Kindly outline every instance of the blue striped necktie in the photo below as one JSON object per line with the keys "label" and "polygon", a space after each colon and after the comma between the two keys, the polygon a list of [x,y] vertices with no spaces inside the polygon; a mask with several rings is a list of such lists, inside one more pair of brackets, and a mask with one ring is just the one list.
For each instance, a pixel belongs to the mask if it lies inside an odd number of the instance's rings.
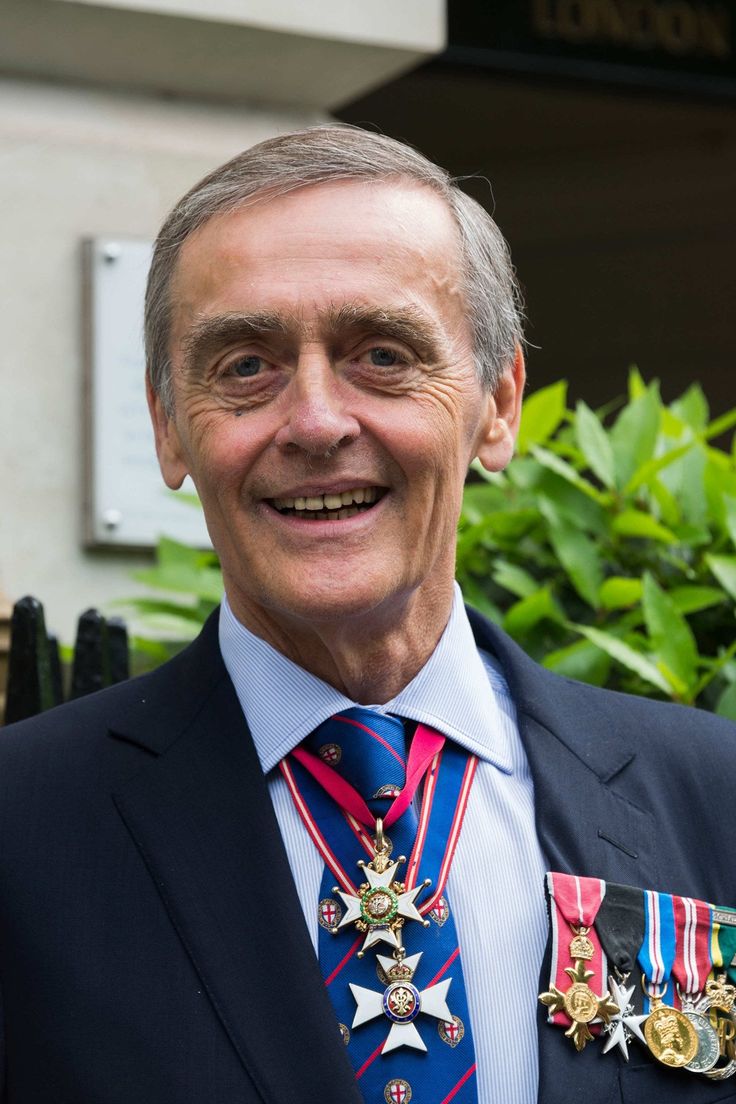
{"label": "blue striped necktie", "polygon": [[[363,1098],[369,1104],[474,1104],[478,1101],[474,1051],[455,925],[445,894],[430,911],[428,927],[408,918],[399,933],[407,954],[403,964],[416,973],[399,982],[391,946],[381,942],[371,946],[359,957],[365,938],[352,925],[341,928],[337,935],[331,933],[346,909],[335,890],[335,876],[326,865],[322,881],[319,906],[319,960]],[[406,780],[407,750],[402,720],[362,708],[351,708],[328,719],[311,734],[304,746],[337,771],[361,794],[374,816],[383,818]],[[416,808],[412,805],[388,830],[394,859],[411,855],[419,824]],[[355,839],[351,848],[336,838],[334,851],[352,851],[343,861],[358,883],[364,879],[354,871],[360,850]],[[459,771],[468,758],[455,744],[442,755],[459,755]],[[415,1045],[398,1042],[394,1049],[384,1049],[395,1039],[405,1039],[407,1022]],[[405,865],[395,875],[402,882],[406,876]],[[324,835],[332,847],[328,819]],[[428,896],[424,892],[417,897],[417,907]],[[434,802],[442,801],[439,783]],[[334,807],[333,799],[325,794],[323,800]],[[430,871],[435,882],[438,871]]]}

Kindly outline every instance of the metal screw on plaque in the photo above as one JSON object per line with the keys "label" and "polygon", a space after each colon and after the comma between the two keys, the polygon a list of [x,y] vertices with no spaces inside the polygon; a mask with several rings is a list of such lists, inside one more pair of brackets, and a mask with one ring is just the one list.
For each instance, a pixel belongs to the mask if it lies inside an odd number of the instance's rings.
{"label": "metal screw on plaque", "polygon": [[103,249],[103,258],[107,263],[111,263],[117,260],[120,256],[122,251],[119,243],[115,242],[107,242]]}
{"label": "metal screw on plaque", "polygon": [[122,513],[116,509],[112,508],[104,511],[102,518],[103,523],[106,529],[113,530],[120,526],[122,519]]}

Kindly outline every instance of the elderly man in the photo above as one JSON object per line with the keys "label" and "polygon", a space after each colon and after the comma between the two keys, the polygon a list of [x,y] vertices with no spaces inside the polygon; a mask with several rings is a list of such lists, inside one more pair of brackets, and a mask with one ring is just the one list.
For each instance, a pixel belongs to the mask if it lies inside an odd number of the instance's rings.
{"label": "elderly man", "polygon": [[[736,902],[732,857],[736,840],[728,795],[736,775],[725,721],[573,684],[540,670],[495,628],[464,607],[453,581],[456,526],[465,475],[473,458],[493,472],[511,460],[524,382],[518,297],[507,250],[494,222],[437,167],[390,138],[329,126],[263,142],[211,174],[177,204],[158,237],[146,300],[149,397],[161,470],[170,488],[193,476],[222,566],[227,599],[193,646],[155,673],[5,731],[0,742],[0,977],[4,1003],[5,1097],[9,1104],[313,1104],[470,1104],[727,1100],[723,1085],[660,1066],[642,1049],[630,1057],[571,1047],[536,998],[550,982],[545,869]],[[591,990],[579,979],[570,1008],[586,1030]]]}

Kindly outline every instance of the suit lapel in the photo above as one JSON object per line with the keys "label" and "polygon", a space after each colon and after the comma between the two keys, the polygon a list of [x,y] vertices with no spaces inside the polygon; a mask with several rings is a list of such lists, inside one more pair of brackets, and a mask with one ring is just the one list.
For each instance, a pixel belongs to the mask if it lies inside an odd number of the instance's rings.
{"label": "suit lapel", "polygon": [[[622,731],[620,714],[602,714],[599,694],[594,702],[586,688],[553,675],[530,660],[507,636],[473,612],[469,611],[479,646],[492,652],[500,660],[516,705],[520,732],[533,776],[537,833],[549,869],[642,886],[659,885],[653,817],[627,797],[627,771],[635,770],[636,753],[627,732]],[[539,1104],[568,1104],[575,1099],[614,1103],[621,1100],[614,1060],[602,1058],[593,1046],[578,1054],[559,1029],[549,1027],[543,1006],[538,1007]],[[550,963],[550,942],[540,971],[540,991],[548,987]],[[615,708],[617,700],[613,695],[607,700],[609,711]]]}
{"label": "suit lapel", "polygon": [[215,621],[210,623],[196,644],[152,678],[145,696],[115,728],[115,735],[151,750],[158,756],[114,794],[114,800],[149,869],[172,922],[260,1098],[267,1103],[312,1099],[337,1104],[360,1101],[308,935],[262,771],[233,689],[220,658]]}
{"label": "suit lapel", "polygon": [[652,843],[654,824],[649,812],[637,806],[627,793],[629,772],[635,772],[636,749],[622,721],[620,700],[614,695],[604,697],[592,689],[554,675],[532,661],[503,633],[470,610],[478,644],[494,653],[502,664],[517,710],[519,727],[534,781],[536,822],[539,840],[551,869],[640,885],[656,885],[659,873]]}

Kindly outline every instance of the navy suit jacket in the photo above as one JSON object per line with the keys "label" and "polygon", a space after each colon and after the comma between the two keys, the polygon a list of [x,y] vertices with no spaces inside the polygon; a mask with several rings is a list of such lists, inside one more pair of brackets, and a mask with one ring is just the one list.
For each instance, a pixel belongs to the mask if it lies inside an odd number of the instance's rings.
{"label": "navy suit jacket", "polygon": [[[315,960],[262,771],[219,650],[214,617],[194,644],[158,671],[0,731],[0,985],[3,992],[4,1104],[359,1104],[360,1098]],[[534,777],[538,835],[551,868],[736,904],[736,728],[714,716],[610,693],[562,679],[538,667],[496,628],[472,614],[478,644],[498,655],[517,703],[520,728]],[[548,1026],[539,1007],[540,1099],[541,1104],[640,1104],[736,1100],[736,1080],[717,1083],[666,1069],[632,1044],[630,1064],[592,1044],[578,1055],[559,1029]]]}

